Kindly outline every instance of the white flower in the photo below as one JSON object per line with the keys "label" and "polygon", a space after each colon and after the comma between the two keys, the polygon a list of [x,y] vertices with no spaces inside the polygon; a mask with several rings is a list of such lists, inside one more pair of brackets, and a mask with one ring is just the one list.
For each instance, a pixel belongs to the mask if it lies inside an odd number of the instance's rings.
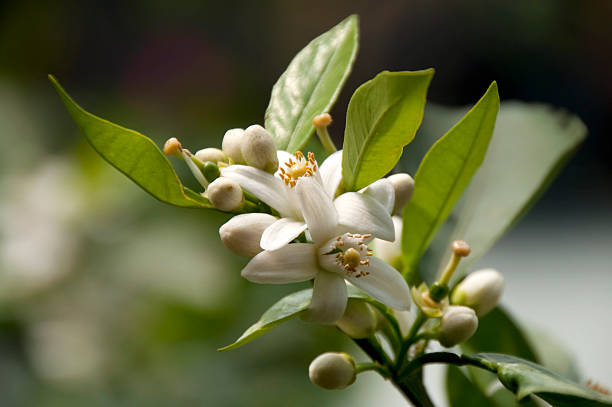
{"label": "white flower", "polygon": [[[381,205],[370,197],[357,193],[346,193],[337,198],[334,202],[319,182],[312,177],[304,177],[297,181],[295,187],[295,195],[313,243],[301,243],[285,244],[275,250],[265,250],[253,258],[242,271],[243,276],[251,282],[277,284],[314,280],[313,295],[309,311],[305,318],[322,323],[333,323],[343,315],[347,302],[347,292],[345,279],[356,285],[375,299],[393,308],[400,309],[408,309],[410,305],[410,292],[407,284],[399,272],[383,261],[373,256],[366,244],[372,237],[372,234],[356,234],[346,233],[339,235],[338,230],[349,230],[342,223],[343,218],[358,224],[363,228],[380,231],[382,235],[387,235],[389,231],[393,232],[393,224],[389,215]],[[274,223],[284,222],[286,217]]]}
{"label": "white flower", "polygon": [[[293,155],[283,151],[277,151],[280,168],[274,175],[253,167],[241,165],[233,165],[221,169],[222,176],[236,180],[243,188],[279,212],[281,218],[264,231],[260,244],[264,250],[277,250],[292,241],[308,228],[311,222],[324,222],[334,226],[336,236],[346,231],[365,234],[371,234],[381,239],[393,240],[395,236],[387,202],[394,199],[392,186],[378,188],[373,183],[371,188],[376,194],[350,192],[341,195],[331,203],[341,182],[341,151],[332,154],[319,167],[312,152],[305,157],[300,151]],[[310,180],[307,187],[303,187],[300,193],[299,186],[301,180]],[[318,234],[316,226],[314,231],[309,227],[309,232],[314,240],[320,240],[312,234]],[[325,200],[318,199],[325,194]],[[306,213],[311,217],[310,222]]]}

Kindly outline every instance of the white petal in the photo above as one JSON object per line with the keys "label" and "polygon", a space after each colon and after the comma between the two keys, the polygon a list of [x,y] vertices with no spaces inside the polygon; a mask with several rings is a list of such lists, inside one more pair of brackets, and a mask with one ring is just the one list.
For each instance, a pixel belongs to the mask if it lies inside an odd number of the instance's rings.
{"label": "white petal", "polygon": [[325,324],[331,324],[338,320],[344,313],[347,303],[347,291],[346,284],[343,278],[336,274],[323,271],[319,271],[314,281],[313,294],[309,309],[305,314],[303,318],[309,321]]}
{"label": "white petal", "polygon": [[370,257],[370,263],[367,269],[370,274],[360,277],[347,277],[348,280],[363,290],[373,298],[386,305],[392,308],[400,310],[407,310],[410,308],[411,300],[410,290],[403,276],[395,269],[383,261],[375,257]]}
{"label": "white petal", "polygon": [[221,175],[236,181],[246,190],[262,201],[278,211],[284,217],[292,217],[294,212],[290,205],[286,195],[286,188],[281,180],[273,175],[259,169],[253,167],[240,165],[232,165],[221,169]]}
{"label": "white petal", "polygon": [[265,250],[276,250],[289,243],[303,232],[308,227],[303,221],[298,221],[288,218],[281,218],[265,229],[261,237],[260,246]]}
{"label": "white petal", "polygon": [[386,241],[379,239],[374,239],[374,250],[377,257],[390,264],[394,265],[400,261],[401,257],[402,218],[398,216],[393,216],[392,218],[395,229],[395,240],[392,242]]}
{"label": "white petal", "polygon": [[338,223],[338,215],[330,197],[324,190],[320,183],[311,177],[300,177],[295,188],[298,199],[298,203],[302,212],[302,215],[307,225],[313,241],[317,244],[322,243],[332,237]]}
{"label": "white petal", "polygon": [[338,220],[339,226],[337,235],[346,232],[366,234],[370,234],[380,239],[391,241],[395,240],[395,234],[393,222],[387,210],[377,201],[373,198],[356,192],[349,192],[341,195],[333,201],[338,213]]}
{"label": "white petal", "polygon": [[[292,154],[286,151],[281,150],[277,150],[277,156],[279,164],[279,167],[284,165],[289,159],[293,159],[295,162],[295,156]],[[277,171],[275,175],[279,175],[278,174],[280,170],[278,171]]]}
{"label": "white petal", "polygon": [[319,171],[326,192],[333,198],[342,180],[342,170],[341,166],[342,158],[342,150],[332,153],[320,166]]}
{"label": "white petal", "polygon": [[359,191],[359,192],[364,194],[373,198],[383,205],[387,210],[389,214],[392,214],[394,208],[395,202],[395,191],[392,183],[388,179],[383,178],[378,180]]}
{"label": "white petal", "polygon": [[296,243],[284,246],[277,250],[273,251],[263,251],[253,258],[242,271],[241,275],[249,281],[257,283],[280,284],[310,280],[316,276],[318,270],[315,261],[315,250],[314,245],[303,243]]}

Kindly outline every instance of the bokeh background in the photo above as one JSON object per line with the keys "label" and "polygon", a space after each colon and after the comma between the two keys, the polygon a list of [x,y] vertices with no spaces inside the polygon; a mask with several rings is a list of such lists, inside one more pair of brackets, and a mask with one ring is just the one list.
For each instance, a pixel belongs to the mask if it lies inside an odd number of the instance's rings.
{"label": "bokeh background", "polygon": [[[498,81],[502,100],[544,101],[579,115],[589,128],[589,138],[532,211],[480,263],[502,269],[508,279],[504,302],[523,324],[543,329],[574,354],[583,376],[612,388],[610,341],[612,333],[612,210],[612,139],[612,1],[385,1],[160,1],[138,2],[80,0],[52,2],[21,1],[0,3],[0,240],[0,403],[4,406],[107,406],[162,405],[251,406],[370,405],[375,402],[404,405],[394,389],[371,374],[364,374],[349,391],[328,393],[309,384],[306,365],[321,351],[344,349],[362,356],[333,329],[292,321],[242,349],[220,354],[215,349],[231,342],[280,296],[298,288],[250,285],[238,273],[247,260],[231,255],[218,241],[217,230],[226,218],[219,214],[168,207],[152,199],[96,156],[77,131],[45,76],[52,72],[81,105],[100,116],[142,132],[159,144],[174,135],[192,150],[219,145],[225,129],[261,123],[271,87],[293,57],[309,41],[354,12],[361,16],[361,47],[352,75],[334,110],[333,136],[340,143],[348,99],[357,86],[382,70],[411,70],[436,67],[428,99],[448,106],[475,103],[493,79]],[[427,376],[436,400],[444,403],[435,369]],[[186,184],[192,179],[181,169]]]}

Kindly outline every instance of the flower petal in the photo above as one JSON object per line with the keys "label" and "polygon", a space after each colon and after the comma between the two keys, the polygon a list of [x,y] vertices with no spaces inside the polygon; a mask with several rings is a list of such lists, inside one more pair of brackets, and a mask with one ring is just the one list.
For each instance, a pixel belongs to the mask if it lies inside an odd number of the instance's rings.
{"label": "flower petal", "polygon": [[288,218],[281,218],[266,228],[261,237],[260,246],[265,250],[276,250],[289,243],[303,232],[308,226],[302,221],[298,221]]}
{"label": "flower petal", "polygon": [[344,313],[347,303],[347,291],[346,284],[343,278],[336,274],[323,271],[319,271],[314,281],[313,294],[310,307],[303,317],[305,320],[325,324],[330,324],[336,322]]}
{"label": "flower petal", "polygon": [[342,150],[332,153],[320,166],[319,171],[323,185],[326,191],[333,199],[338,188],[342,180],[342,170],[341,166],[342,158]]}
{"label": "flower petal", "polygon": [[221,169],[221,175],[237,181],[243,188],[259,199],[278,211],[284,217],[292,217],[294,213],[293,209],[290,205],[286,195],[286,189],[281,180],[273,175],[259,169],[253,167],[241,165],[232,165]]}
{"label": "flower petal", "polygon": [[252,257],[261,252],[260,241],[264,231],[279,219],[271,215],[262,213],[248,213],[235,216],[219,228],[219,234],[223,243],[232,251],[240,255]]}
{"label": "flower petal", "polygon": [[409,310],[411,302],[411,296],[409,287],[402,275],[395,269],[383,261],[375,257],[370,257],[370,262],[368,267],[369,275],[358,277],[346,277],[349,281],[360,288],[376,300],[392,308],[400,310]]}
{"label": "flower petal", "polygon": [[273,251],[264,251],[255,256],[242,271],[241,275],[249,281],[257,283],[280,284],[304,281],[310,280],[316,276],[318,270],[315,261],[315,248],[313,244],[299,243],[284,246],[277,250]]}
{"label": "flower petal", "polygon": [[370,234],[380,239],[391,241],[395,240],[395,234],[393,222],[387,210],[377,201],[373,198],[369,196],[354,192],[349,192],[341,195],[333,201],[338,213],[338,221],[339,227],[337,231],[340,234],[347,231],[353,233]]}
{"label": "flower petal", "polygon": [[386,208],[389,214],[391,215],[393,211],[395,203],[395,191],[391,182],[384,178],[378,180],[359,191],[359,192],[371,197],[378,201],[382,206]]}
{"label": "flower petal", "polygon": [[292,154],[286,151],[281,150],[277,150],[277,156],[279,164],[279,170],[276,171],[275,176],[277,176],[280,172],[280,167],[282,166],[291,159],[295,160],[295,156]]}
{"label": "flower petal", "polygon": [[333,235],[338,223],[338,214],[330,197],[325,191],[319,182],[311,177],[301,177],[298,181],[295,189],[302,214],[314,243],[319,244],[324,242],[329,239]]}

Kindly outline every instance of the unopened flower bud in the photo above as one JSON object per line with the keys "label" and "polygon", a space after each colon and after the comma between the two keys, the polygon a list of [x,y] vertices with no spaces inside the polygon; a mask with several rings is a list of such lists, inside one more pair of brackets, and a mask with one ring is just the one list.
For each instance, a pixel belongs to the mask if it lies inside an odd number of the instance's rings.
{"label": "unopened flower bud", "polygon": [[369,304],[364,301],[353,299],[349,299],[344,313],[342,317],[336,321],[336,325],[344,332],[351,337],[358,339],[371,337],[376,331],[378,324],[378,316],[375,310]]}
{"label": "unopened flower bud", "polygon": [[226,154],[221,150],[217,148],[207,148],[199,150],[195,153],[195,157],[202,162],[208,162],[206,161],[212,162],[216,164],[219,162],[228,162],[228,158]]}
{"label": "unopened flower bud", "polygon": [[401,212],[404,206],[408,203],[412,196],[414,189],[414,180],[409,174],[403,173],[397,173],[399,174],[394,174],[386,178],[391,182],[395,191],[395,203],[393,213],[397,213]]}
{"label": "unopened flower bud", "polygon": [[274,173],[278,168],[278,162],[277,151],[272,137],[269,132],[259,125],[251,125],[245,131],[244,142],[241,149],[242,156],[247,165],[263,170],[270,173]]}
{"label": "unopened flower bud", "polygon": [[501,273],[494,269],[481,269],[470,274],[456,286],[451,295],[451,301],[453,304],[464,305],[474,309],[478,317],[482,317],[494,308],[498,303],[503,291],[504,283],[504,279]]}
{"label": "unopened flower bud", "polygon": [[212,205],[216,208],[223,211],[231,211],[236,209],[244,202],[244,194],[239,184],[235,181],[231,179],[223,177],[219,177],[209,185],[206,194]]}
{"label": "unopened flower bud", "polygon": [[309,376],[312,383],[325,389],[342,389],[350,385],[355,381],[356,375],[356,366],[352,357],[345,353],[326,352],[320,355],[312,361],[309,367]]}
{"label": "unopened flower bud", "polygon": [[252,257],[264,250],[260,246],[261,236],[266,228],[279,219],[271,215],[262,213],[251,213],[234,216],[219,229],[220,237],[224,245],[230,250],[239,255]]}
{"label": "unopened flower bud", "polygon": [[398,270],[401,270],[402,266],[401,260],[402,256],[401,240],[402,232],[402,218],[398,216],[393,216],[392,219],[394,224],[395,234],[395,240],[392,242],[380,239],[374,239],[374,247],[375,255]]}
{"label": "unopened flower bud", "polygon": [[165,142],[163,149],[164,154],[181,158],[182,156],[181,157],[182,146],[178,139],[174,137],[172,137]]}
{"label": "unopened flower bud", "polygon": [[245,140],[245,130],[238,128],[234,129],[231,129],[226,132],[223,138],[222,145],[222,149],[225,154],[236,164],[244,164],[244,160],[241,149],[243,144]]}
{"label": "unopened flower bud", "polygon": [[449,306],[445,311],[441,319],[437,338],[441,345],[445,347],[451,347],[461,343],[467,340],[476,332],[478,325],[478,319],[473,309],[463,306]]}

